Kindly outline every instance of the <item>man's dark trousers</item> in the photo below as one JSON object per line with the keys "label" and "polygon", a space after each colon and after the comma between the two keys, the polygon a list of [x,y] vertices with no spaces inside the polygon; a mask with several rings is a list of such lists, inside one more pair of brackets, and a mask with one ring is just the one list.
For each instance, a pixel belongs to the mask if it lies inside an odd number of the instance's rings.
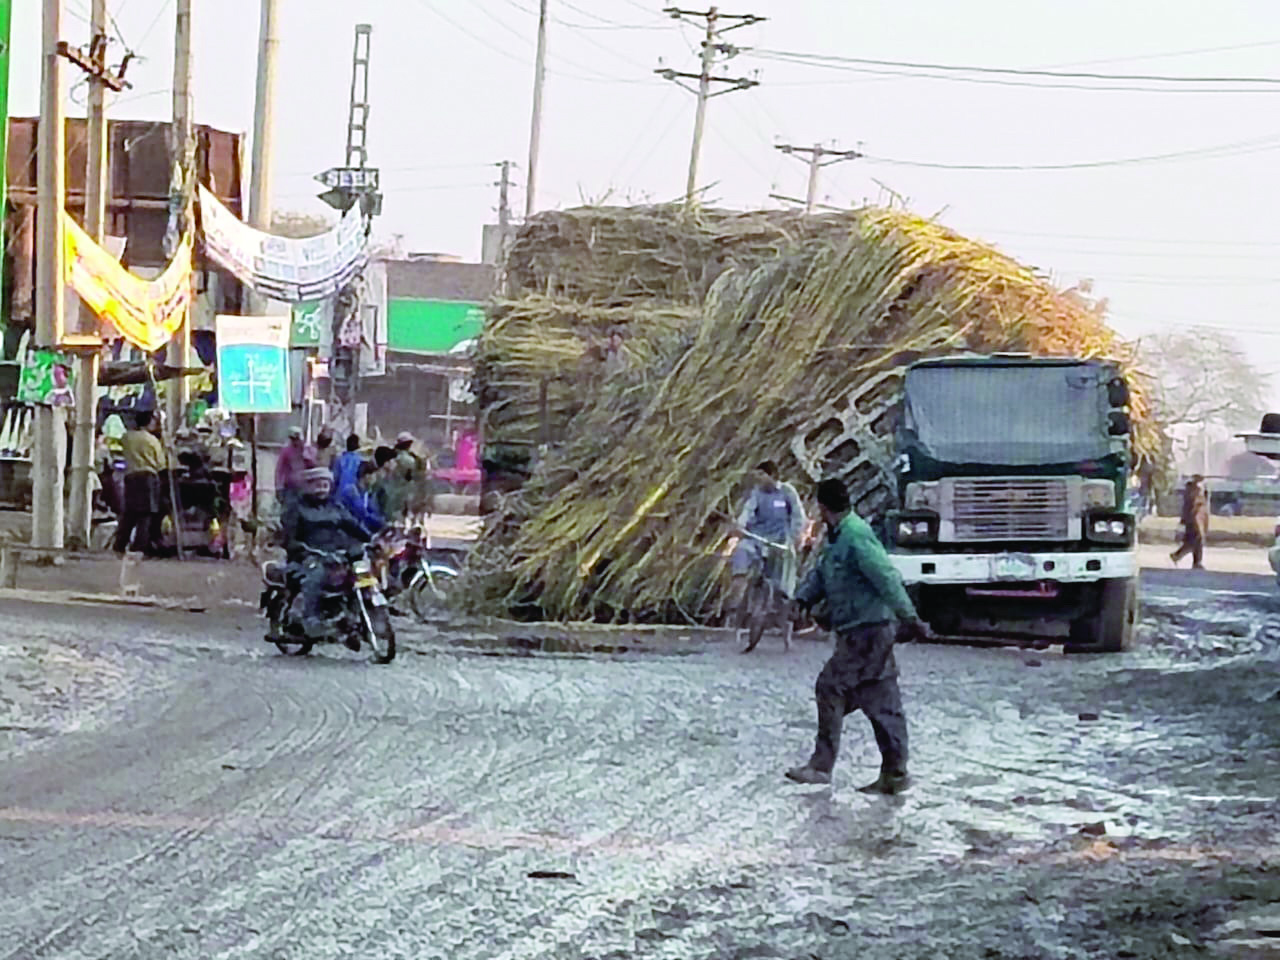
{"label": "man's dark trousers", "polygon": [[838,753],[844,718],[849,713],[862,710],[870,721],[881,756],[881,771],[886,774],[903,774],[907,772],[908,750],[907,726],[897,679],[897,670],[893,652],[896,624],[886,622],[837,631],[835,651],[818,676],[815,686],[818,721],[818,729],[814,751],[809,764],[813,769],[828,773],[832,771]]}

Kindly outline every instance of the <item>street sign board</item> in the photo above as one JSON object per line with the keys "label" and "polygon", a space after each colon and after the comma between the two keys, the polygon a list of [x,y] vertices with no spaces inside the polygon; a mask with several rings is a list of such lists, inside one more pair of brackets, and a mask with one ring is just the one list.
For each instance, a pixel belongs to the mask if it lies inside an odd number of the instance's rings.
{"label": "street sign board", "polygon": [[249,316],[219,315],[216,320],[218,389],[219,405],[232,413],[290,413],[292,408],[290,388],[289,359],[290,316]]}
{"label": "street sign board", "polygon": [[315,180],[327,187],[353,191],[378,190],[380,185],[380,171],[376,168],[361,168],[335,167],[315,176]]}

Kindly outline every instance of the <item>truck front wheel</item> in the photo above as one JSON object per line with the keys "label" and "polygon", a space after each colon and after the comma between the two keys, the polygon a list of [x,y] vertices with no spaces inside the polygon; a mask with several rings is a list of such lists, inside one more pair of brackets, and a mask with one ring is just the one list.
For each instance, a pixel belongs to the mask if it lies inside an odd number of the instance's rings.
{"label": "truck front wheel", "polygon": [[1065,648],[1067,652],[1078,653],[1092,652],[1115,653],[1130,649],[1133,644],[1137,619],[1137,578],[1103,579],[1095,586],[1097,603],[1096,611],[1073,621],[1070,626],[1069,642]]}

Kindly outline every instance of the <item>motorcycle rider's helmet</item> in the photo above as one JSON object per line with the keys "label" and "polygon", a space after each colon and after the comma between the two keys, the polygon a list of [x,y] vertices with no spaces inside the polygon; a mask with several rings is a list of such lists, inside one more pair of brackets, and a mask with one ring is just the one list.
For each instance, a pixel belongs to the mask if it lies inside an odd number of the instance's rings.
{"label": "motorcycle rider's helmet", "polygon": [[327,499],[332,489],[332,475],[328,469],[321,467],[316,467],[305,470],[302,475],[302,490],[304,495],[318,499]]}

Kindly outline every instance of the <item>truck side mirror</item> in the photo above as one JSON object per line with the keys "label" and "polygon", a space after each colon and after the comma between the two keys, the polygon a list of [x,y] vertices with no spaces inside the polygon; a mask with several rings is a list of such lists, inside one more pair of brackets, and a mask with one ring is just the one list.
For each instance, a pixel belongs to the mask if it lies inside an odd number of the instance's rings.
{"label": "truck side mirror", "polygon": [[1108,393],[1108,403],[1111,408],[1121,408],[1127,406],[1130,400],[1130,391],[1126,382],[1122,378],[1116,377],[1109,382],[1107,387]]}
{"label": "truck side mirror", "polygon": [[1109,414],[1108,419],[1109,435],[1114,436],[1124,436],[1129,434],[1131,429],[1131,423],[1128,414],[1118,411],[1114,411]]}

